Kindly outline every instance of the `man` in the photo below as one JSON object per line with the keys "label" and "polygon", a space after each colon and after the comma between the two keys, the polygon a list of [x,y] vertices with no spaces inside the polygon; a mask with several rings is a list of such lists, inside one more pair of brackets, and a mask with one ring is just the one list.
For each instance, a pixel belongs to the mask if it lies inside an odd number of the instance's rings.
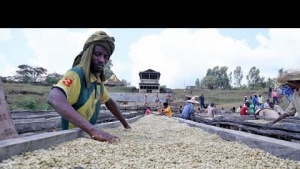
{"label": "man", "polygon": [[263,107],[264,98],[263,97],[261,94],[259,94],[258,99],[258,101],[260,109],[264,108]]}
{"label": "man", "polygon": [[205,113],[208,113],[206,115],[213,118],[216,113],[216,111],[217,111],[215,106],[214,103],[212,103],[205,109]]}
{"label": "man", "polygon": [[249,109],[245,103],[240,110],[240,116],[249,115],[248,111]]}
{"label": "man", "polygon": [[184,119],[190,120],[190,117],[193,113],[194,115],[195,109],[194,111],[194,106],[195,102],[197,104],[199,104],[199,102],[195,100],[195,97],[191,97],[191,99],[189,99],[186,101],[186,105],[184,107],[182,111],[181,117]]}
{"label": "man", "polygon": [[116,141],[118,137],[97,129],[93,126],[96,122],[99,114],[101,103],[105,103],[106,106],[120,122],[121,122],[125,129],[131,129],[130,125],[128,124],[118,108],[114,100],[110,98],[106,89],[102,82],[104,82],[104,66],[109,60],[115,48],[114,42],[114,38],[109,36],[104,31],[98,31],[90,36],[85,43],[82,51],[75,59],[72,68],[66,72],[61,80],[57,84],[52,87],[48,97],[48,102],[62,117],[62,129],[65,130],[78,127],[90,135],[92,139],[100,141],[112,142]]}
{"label": "man", "polygon": [[147,94],[145,94],[144,97],[144,104],[145,106],[148,105],[147,96]]}
{"label": "man", "polygon": [[250,101],[248,100],[246,100],[244,105],[248,108],[250,107]]}
{"label": "man", "polygon": [[248,110],[247,114],[248,113],[250,115],[254,115],[255,111],[255,106],[253,102],[252,102],[249,107]]}
{"label": "man", "polygon": [[278,97],[278,93],[277,89],[273,89],[272,93],[272,97],[274,105],[277,104],[279,104]]}
{"label": "man", "polygon": [[286,73],[277,79],[277,83],[281,83],[281,87],[288,87],[292,89],[293,91],[292,95],[291,100],[288,107],[286,109],[280,116],[270,123],[271,125],[276,123],[281,120],[289,116],[293,116],[297,113],[295,112],[300,112],[300,71],[292,71],[294,72]]}
{"label": "man", "polygon": [[170,93],[169,92],[166,96],[166,101],[164,101],[168,103],[171,102],[171,97],[172,97]]}
{"label": "man", "polygon": [[205,99],[203,94],[201,94],[200,98],[199,96],[200,106],[201,108],[205,108],[205,104],[204,106],[205,102]]}
{"label": "man", "polygon": [[155,97],[155,103],[157,103],[161,100],[159,100],[159,96],[158,92],[156,92]]}
{"label": "man", "polygon": [[266,101],[263,105],[263,108],[270,108],[269,103],[270,103],[270,99],[266,99]]}
{"label": "man", "polygon": [[252,100],[253,105],[255,106],[259,104],[258,102],[258,98],[257,94],[255,94]]}
{"label": "man", "polygon": [[161,115],[165,115],[169,117],[172,117],[172,112],[171,108],[168,104],[168,102],[165,102],[163,103],[164,109],[159,109],[158,111],[160,116]]}
{"label": "man", "polygon": [[275,105],[273,104],[275,103],[271,102],[269,103],[270,109],[275,111],[280,115],[284,112],[280,106],[281,105]]}
{"label": "man", "polygon": [[282,108],[278,105],[274,105],[274,103],[273,102],[269,102],[269,106],[271,107],[264,109],[258,109],[255,114],[255,118],[257,115],[264,116],[265,118],[274,119],[275,119],[279,117],[283,112]]}
{"label": "man", "polygon": [[242,107],[242,105],[241,105],[236,109],[236,113],[240,113],[240,111]]}
{"label": "man", "polygon": [[[255,114],[255,118],[257,115],[262,116],[268,119],[275,119],[279,117],[280,116],[278,112],[271,108],[268,108],[264,109],[260,109],[256,110]],[[270,103],[274,104],[271,102],[270,102]]]}
{"label": "man", "polygon": [[225,114],[226,112],[224,108],[222,107],[220,111],[221,114]]}
{"label": "man", "polygon": [[272,88],[273,87],[269,86],[268,93],[268,98],[271,98],[272,92]]}

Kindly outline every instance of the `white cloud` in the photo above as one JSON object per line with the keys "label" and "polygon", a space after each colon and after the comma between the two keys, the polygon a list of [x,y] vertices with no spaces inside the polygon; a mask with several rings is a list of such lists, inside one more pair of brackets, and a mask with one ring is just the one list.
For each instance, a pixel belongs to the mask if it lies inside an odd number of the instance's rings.
{"label": "white cloud", "polygon": [[3,28],[1,28],[0,31],[0,42],[2,42],[12,39],[12,33],[11,29]]}
{"label": "white cloud", "polygon": [[[131,82],[131,80],[127,78],[125,72],[128,72],[130,69],[131,64],[129,62],[125,62],[125,63],[122,61],[116,59],[112,59],[112,61],[113,65],[111,69],[117,77],[120,80],[124,79],[128,82]],[[137,74],[136,76],[138,76]]]}
{"label": "white cloud", "polygon": [[105,31],[109,34],[108,30],[99,28],[100,29],[87,29],[84,31],[78,31],[67,29],[24,29],[23,32],[27,40],[28,45],[34,53],[34,59],[31,59],[29,64],[33,66],[40,66],[46,68],[49,74],[55,72],[62,74],[69,69],[70,69],[76,56],[80,53],[87,38],[96,31],[101,30]]}
{"label": "white cloud", "polygon": [[[1,76],[5,77],[8,76],[12,76],[16,70],[13,66],[10,65],[7,59],[7,56],[5,54],[1,53],[0,54],[0,62],[1,72]],[[3,42],[5,42],[12,39],[13,38],[12,34],[12,30],[11,29],[1,28],[0,31],[0,43]]]}
{"label": "white cloud", "polygon": [[[280,68],[289,69],[295,69],[300,67],[300,29],[269,29],[268,35],[257,34],[255,37],[257,44],[255,48],[251,47],[246,39],[236,40],[229,36],[225,36],[219,33],[218,29],[166,29],[158,34],[151,34],[146,36],[142,36],[139,40],[129,45],[129,53],[124,55],[129,57],[127,62],[113,58],[113,65],[112,69],[120,80],[124,78],[133,85],[138,87],[139,79],[138,72],[151,69],[161,72],[160,84],[172,88],[181,88],[188,85],[194,85],[197,78],[200,80],[205,76],[207,70],[216,66],[226,66],[229,68],[227,73],[232,72],[237,66],[241,66],[244,76],[243,82],[246,83],[246,76],[253,65],[261,71],[260,75],[266,77],[276,77]],[[110,34],[109,29],[84,29],[81,31],[70,29],[22,29],[27,41],[23,47],[28,46],[33,53],[33,57],[30,57],[28,64],[35,66],[41,66],[47,69],[49,73],[56,72],[62,74],[71,67],[74,59],[81,50],[88,37],[97,30],[103,30]],[[3,53],[0,56],[0,65],[2,68],[1,76],[9,76],[16,70],[9,65],[7,58]],[[0,29],[0,41],[4,42],[13,38],[10,29]],[[130,72],[130,76],[128,78],[128,72]]]}
{"label": "white cloud", "polygon": [[1,74],[0,76],[6,77],[8,76],[12,76],[16,73],[13,72],[16,72],[17,69],[9,64],[9,63],[6,56],[5,55],[0,53],[0,60]]}
{"label": "white cloud", "polygon": [[202,78],[205,76],[207,69],[217,66],[227,66],[229,69],[227,73],[234,70],[237,66],[241,66],[245,79],[251,67],[254,66],[260,70],[260,75],[266,77],[276,77],[280,68],[287,69],[291,67],[300,67],[300,29],[271,29],[267,38],[260,34],[255,37],[260,46],[255,48],[251,48],[246,40],[236,40],[230,37],[221,35],[217,29],[201,29],[197,30],[185,29],[167,29],[158,34],[143,36],[136,42],[131,45],[129,54],[131,66],[128,70],[131,70],[131,84],[138,87],[139,79],[138,72],[143,71],[150,68],[157,71],[161,72],[160,84],[172,88],[181,88],[185,85],[194,85],[197,78]]}

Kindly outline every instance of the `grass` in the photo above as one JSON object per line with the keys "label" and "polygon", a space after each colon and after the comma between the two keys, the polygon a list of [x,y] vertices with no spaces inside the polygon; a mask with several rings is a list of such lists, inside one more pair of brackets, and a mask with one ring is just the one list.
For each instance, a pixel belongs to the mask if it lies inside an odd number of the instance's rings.
{"label": "grass", "polygon": [[[7,100],[10,110],[53,110],[46,102],[51,86],[42,86],[27,84],[3,83],[3,88],[5,93],[7,97]],[[264,99],[268,98],[268,89],[256,90],[211,90],[205,89],[193,90],[191,95],[190,90],[178,89],[173,89],[172,95],[173,99],[185,101],[186,96],[198,96],[202,94],[204,95],[206,104],[215,103],[219,111],[223,106],[224,109],[229,111],[233,107],[237,107],[242,104],[244,100],[244,96],[250,96],[255,94],[259,95],[260,93],[264,98]],[[115,87],[107,87],[109,92],[132,92],[131,89],[133,88]],[[283,101],[280,105],[284,110],[288,105],[286,101]]]}
{"label": "grass", "polygon": [[[233,107],[237,107],[242,104],[244,100],[244,96],[248,96],[253,95],[256,93],[261,94],[265,91],[241,90],[211,90],[205,89],[193,90],[191,95],[190,90],[183,90],[179,89],[177,90],[173,90],[175,97],[183,98],[187,95],[188,96],[199,96],[203,94],[205,101],[206,104],[214,103],[217,107],[217,109],[221,109],[223,106],[225,110],[229,110]],[[267,93],[266,96],[263,95],[264,98],[267,98]]]}
{"label": "grass", "polygon": [[3,83],[3,88],[5,93],[7,97],[7,102],[10,110],[50,110],[51,108],[46,102],[51,86],[43,86],[27,84],[4,83]]}

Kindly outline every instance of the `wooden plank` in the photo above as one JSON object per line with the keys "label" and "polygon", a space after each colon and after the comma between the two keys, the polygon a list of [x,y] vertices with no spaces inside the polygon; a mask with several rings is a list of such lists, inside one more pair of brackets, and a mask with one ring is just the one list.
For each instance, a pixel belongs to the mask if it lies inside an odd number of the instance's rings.
{"label": "wooden plank", "polygon": [[12,119],[8,105],[6,101],[6,99],[2,83],[1,79],[0,81],[0,140],[2,140],[14,138],[18,137],[18,133]]}

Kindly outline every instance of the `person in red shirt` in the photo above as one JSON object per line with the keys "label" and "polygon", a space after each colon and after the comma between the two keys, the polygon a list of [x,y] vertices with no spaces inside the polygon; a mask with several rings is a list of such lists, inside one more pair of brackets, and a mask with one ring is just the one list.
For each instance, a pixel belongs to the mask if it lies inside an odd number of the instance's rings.
{"label": "person in red shirt", "polygon": [[241,116],[246,115],[248,115],[248,107],[245,105],[244,104],[240,110],[240,114]]}
{"label": "person in red shirt", "polygon": [[274,89],[272,92],[273,104],[276,105],[274,104],[279,104],[278,98],[278,94],[277,89]]}
{"label": "person in red shirt", "polygon": [[153,112],[151,112],[151,109],[152,108],[148,107],[147,108],[145,111],[145,115],[149,115]]}

